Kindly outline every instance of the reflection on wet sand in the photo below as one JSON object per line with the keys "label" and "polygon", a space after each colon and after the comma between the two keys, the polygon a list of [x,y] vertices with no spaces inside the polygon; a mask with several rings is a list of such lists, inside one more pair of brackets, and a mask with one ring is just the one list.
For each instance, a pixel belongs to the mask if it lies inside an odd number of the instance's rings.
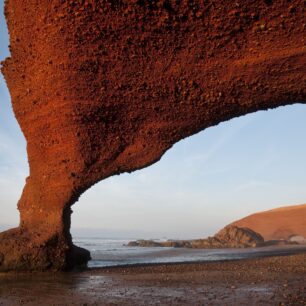
{"label": "reflection on wet sand", "polygon": [[306,250],[300,249],[298,255],[286,255],[274,257],[267,257],[239,260],[198,263],[183,263],[140,265],[90,269],[78,272],[46,274],[41,273],[25,274],[0,274],[0,306],[31,305],[168,305],[218,305],[222,304],[233,305],[275,305],[282,303],[289,305],[306,305]]}

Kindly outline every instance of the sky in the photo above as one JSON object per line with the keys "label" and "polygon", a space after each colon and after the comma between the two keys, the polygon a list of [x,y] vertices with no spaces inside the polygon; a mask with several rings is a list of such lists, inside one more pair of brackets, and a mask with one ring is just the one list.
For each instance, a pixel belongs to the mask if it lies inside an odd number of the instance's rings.
{"label": "sky", "polygon": [[[302,104],[295,105],[254,113],[225,122],[179,142],[163,156],[159,162],[149,167],[131,174],[124,174],[106,179],[85,192],[73,207],[72,224],[72,232],[74,236],[83,236],[133,238],[198,238],[213,234],[228,223],[252,213],[281,206],[306,203],[306,144],[305,140],[306,128],[306,106]],[[0,231],[19,224],[17,204],[28,173],[28,166],[26,152],[26,143],[12,111],[9,94],[3,78],[0,74]],[[9,56],[8,36],[3,14],[3,0],[0,0],[0,61]]]}

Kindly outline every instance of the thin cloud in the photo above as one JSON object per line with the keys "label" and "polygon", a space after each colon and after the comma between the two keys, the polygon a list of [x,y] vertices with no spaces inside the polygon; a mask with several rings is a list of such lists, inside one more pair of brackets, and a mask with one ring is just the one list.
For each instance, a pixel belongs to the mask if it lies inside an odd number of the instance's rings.
{"label": "thin cloud", "polygon": [[235,187],[234,190],[234,192],[241,192],[247,190],[254,189],[252,190],[257,189],[260,187],[262,188],[263,187],[271,186],[271,183],[266,181],[263,181],[251,180],[247,182]]}

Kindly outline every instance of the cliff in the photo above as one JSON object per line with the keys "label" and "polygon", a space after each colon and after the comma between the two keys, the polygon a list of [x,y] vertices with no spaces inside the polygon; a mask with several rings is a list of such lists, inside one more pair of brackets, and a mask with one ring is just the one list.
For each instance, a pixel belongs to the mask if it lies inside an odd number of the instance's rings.
{"label": "cliff", "polygon": [[293,236],[302,236],[306,238],[306,204],[302,204],[304,205],[300,205],[283,207],[253,214],[237,221],[236,221],[231,224],[240,227],[247,227],[259,233],[263,236],[265,240],[269,240],[288,239]]}

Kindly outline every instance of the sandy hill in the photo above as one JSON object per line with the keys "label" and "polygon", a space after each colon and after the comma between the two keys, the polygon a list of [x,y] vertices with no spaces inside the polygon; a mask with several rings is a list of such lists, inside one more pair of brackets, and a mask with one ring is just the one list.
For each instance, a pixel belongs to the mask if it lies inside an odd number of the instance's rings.
{"label": "sandy hill", "polygon": [[283,207],[250,215],[244,218],[234,222],[231,224],[240,227],[248,227],[254,231],[259,233],[263,236],[265,240],[282,239],[287,239],[294,235],[298,235],[306,237],[306,204],[302,204],[304,205],[299,205]]}

